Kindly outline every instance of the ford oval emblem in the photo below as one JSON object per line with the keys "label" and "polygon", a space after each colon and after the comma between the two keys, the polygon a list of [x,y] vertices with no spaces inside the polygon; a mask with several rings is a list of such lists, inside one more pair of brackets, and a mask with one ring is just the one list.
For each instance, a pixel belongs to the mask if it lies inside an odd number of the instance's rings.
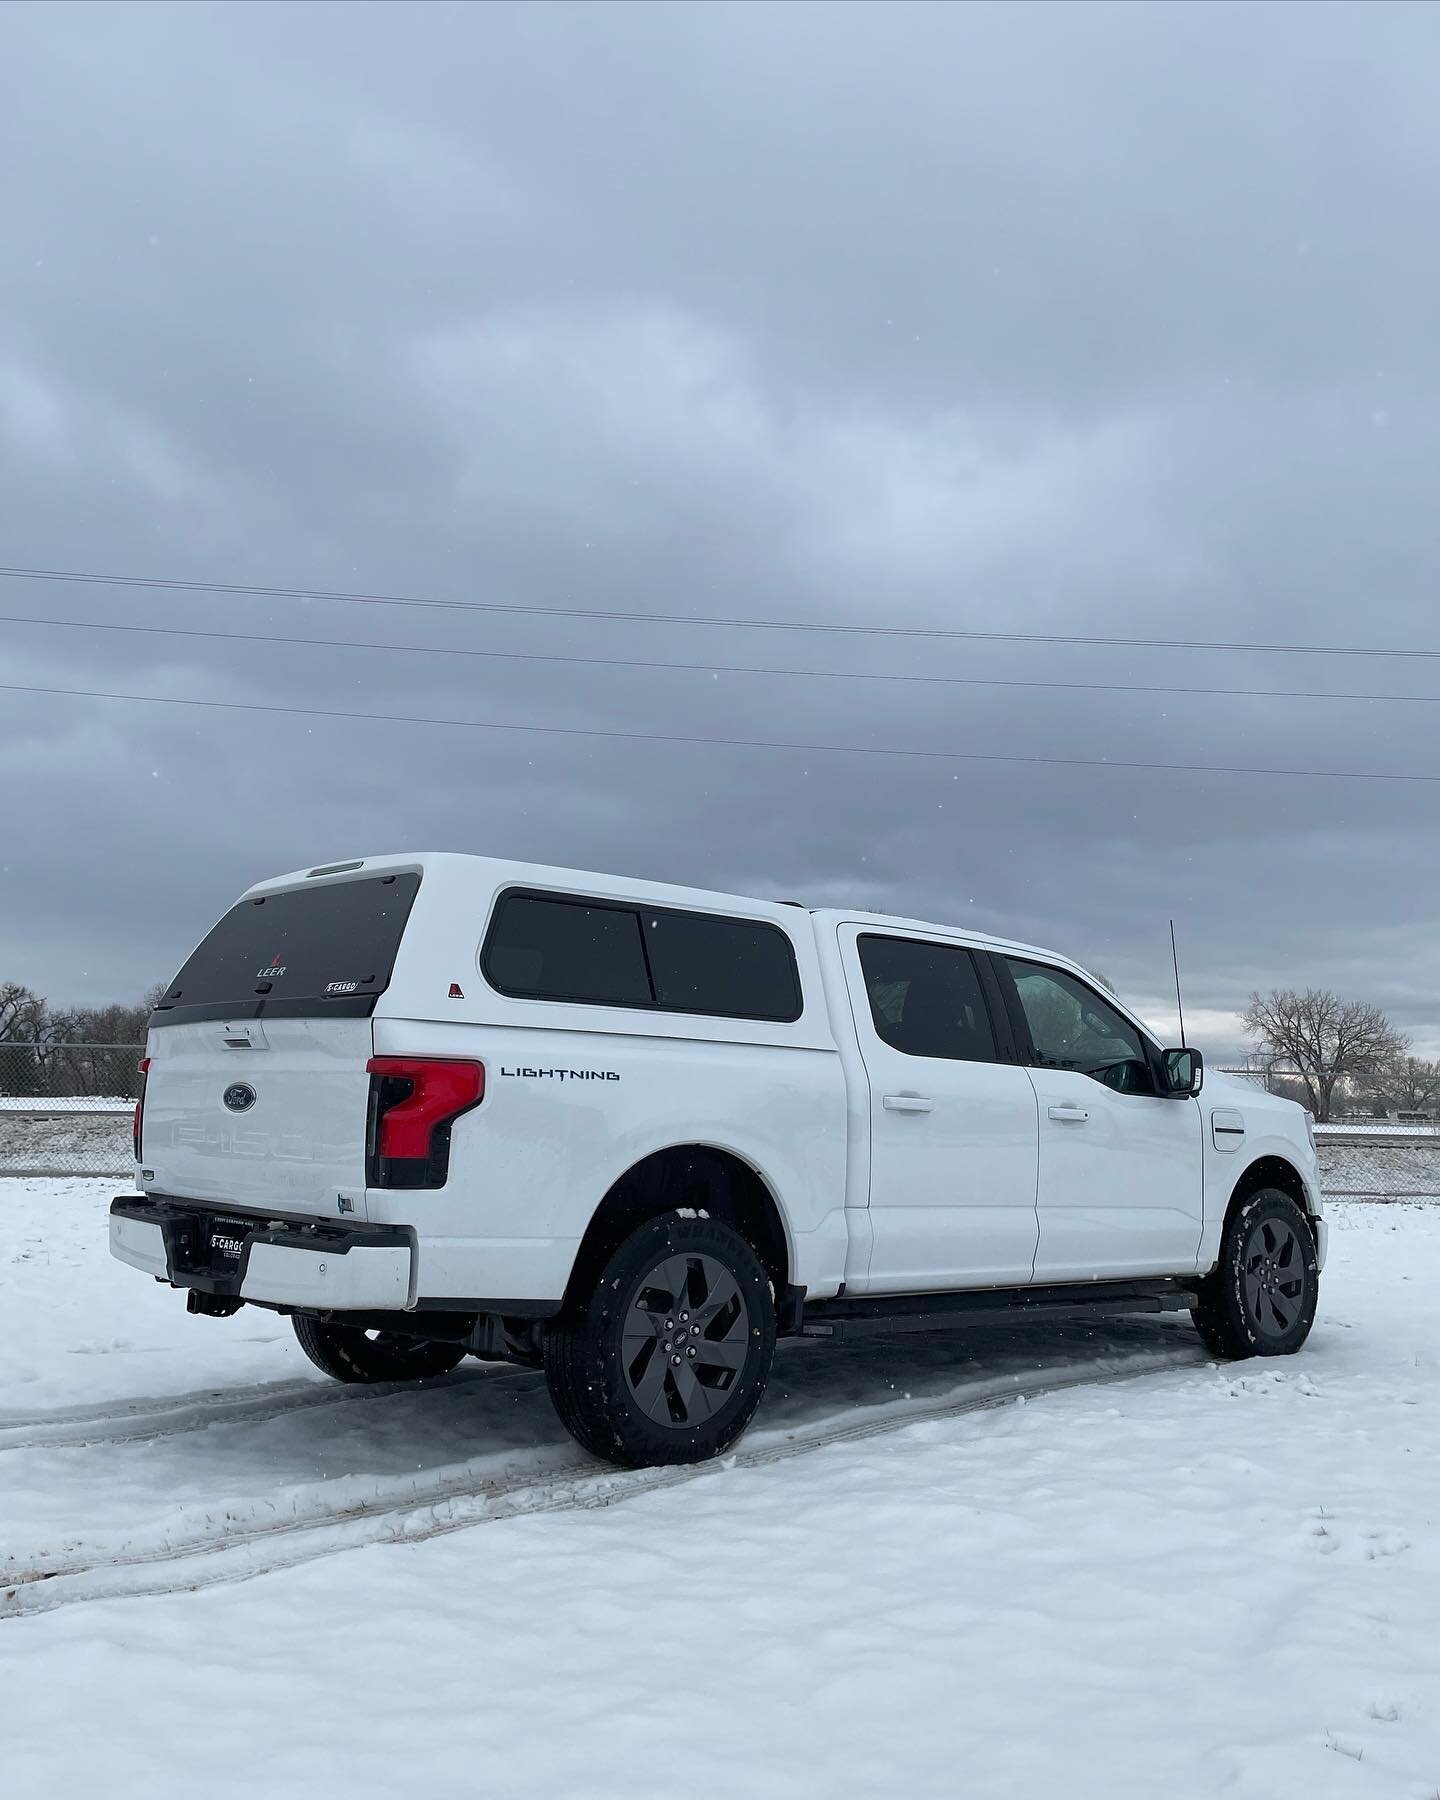
{"label": "ford oval emblem", "polygon": [[224,1107],[235,1112],[246,1112],[256,1103],[256,1091],[246,1083],[236,1082],[227,1087],[222,1095]]}

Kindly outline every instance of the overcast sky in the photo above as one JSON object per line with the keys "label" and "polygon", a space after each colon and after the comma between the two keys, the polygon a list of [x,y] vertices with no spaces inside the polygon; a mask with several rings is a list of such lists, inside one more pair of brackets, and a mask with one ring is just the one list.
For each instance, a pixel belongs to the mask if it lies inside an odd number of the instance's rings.
{"label": "overcast sky", "polygon": [[[369,644],[1015,682],[1440,695],[1440,11],[1420,6],[613,5],[0,6],[0,561],[7,565],[430,597],[500,605],[1068,635],[1429,648],[1429,661],[888,637],[266,599],[0,579],[4,616],[342,640],[330,648],[0,623],[5,683],[554,727],[1011,755],[1440,774],[1437,705],[665,670],[352,648]],[[1439,786],[804,752],[335,719],[0,693],[0,972],[68,1002],[128,998],[168,975],[238,891],[264,875],[345,855],[439,846],[834,904],[856,902],[1041,941],[1087,960],[1165,1027],[1173,912],[1202,1043],[1226,1053],[1250,988],[1314,983],[1382,1002],[1427,1050],[1440,1050]]]}

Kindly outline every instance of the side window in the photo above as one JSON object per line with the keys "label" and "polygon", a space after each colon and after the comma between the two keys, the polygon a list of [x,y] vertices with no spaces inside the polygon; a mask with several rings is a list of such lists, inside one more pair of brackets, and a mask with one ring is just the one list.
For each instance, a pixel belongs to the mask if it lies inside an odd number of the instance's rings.
{"label": "side window", "polygon": [[553,999],[628,1006],[653,1004],[638,916],[630,909],[511,893],[501,900],[485,945],[483,964],[487,979],[503,993],[516,997]]}
{"label": "side window", "polygon": [[1122,1092],[1154,1093],[1154,1084],[1149,1059],[1141,1038],[1135,1028],[1084,983],[1060,969],[1012,958],[1005,959],[1028,1024],[1036,1065],[1080,1071]]}
{"label": "side window", "polygon": [[489,984],[510,997],[620,1006],[787,1023],[799,1019],[803,1009],[794,948],[788,935],[773,923],[674,910],[639,910],[633,905],[514,891],[501,896],[482,950],[481,965]]}
{"label": "side window", "polygon": [[906,1055],[969,1061],[995,1061],[997,1057],[994,1035],[972,954],[963,948],[909,939],[867,935],[859,938],[859,955],[876,1034],[887,1044]]}
{"label": "side window", "polygon": [[664,1009],[787,1023],[798,1019],[802,1010],[794,951],[787,935],[774,925],[704,914],[679,912],[641,912],[657,1006]]}

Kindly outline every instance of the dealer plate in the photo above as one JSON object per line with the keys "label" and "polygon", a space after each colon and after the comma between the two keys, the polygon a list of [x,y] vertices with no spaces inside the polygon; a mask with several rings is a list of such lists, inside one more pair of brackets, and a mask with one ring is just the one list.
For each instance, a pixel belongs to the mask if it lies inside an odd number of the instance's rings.
{"label": "dealer plate", "polygon": [[208,1234],[208,1248],[211,1262],[222,1266],[238,1264],[249,1236],[255,1230],[255,1221],[235,1218],[216,1218],[211,1221]]}

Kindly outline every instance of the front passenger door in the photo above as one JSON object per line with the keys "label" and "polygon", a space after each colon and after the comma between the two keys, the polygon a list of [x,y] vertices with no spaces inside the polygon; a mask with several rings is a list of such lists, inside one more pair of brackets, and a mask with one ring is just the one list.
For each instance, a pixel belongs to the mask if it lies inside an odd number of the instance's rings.
{"label": "front passenger door", "polygon": [[1196,1100],[1161,1095],[1157,1078],[1158,1055],[1129,1021],[1079,977],[1052,965],[997,954],[992,960],[1009,999],[1018,1036],[1029,1038],[1029,1063],[1039,1109],[1039,1245],[1035,1267],[1035,1282],[1191,1273],[1197,1267],[1203,1220],[1202,1115]]}

